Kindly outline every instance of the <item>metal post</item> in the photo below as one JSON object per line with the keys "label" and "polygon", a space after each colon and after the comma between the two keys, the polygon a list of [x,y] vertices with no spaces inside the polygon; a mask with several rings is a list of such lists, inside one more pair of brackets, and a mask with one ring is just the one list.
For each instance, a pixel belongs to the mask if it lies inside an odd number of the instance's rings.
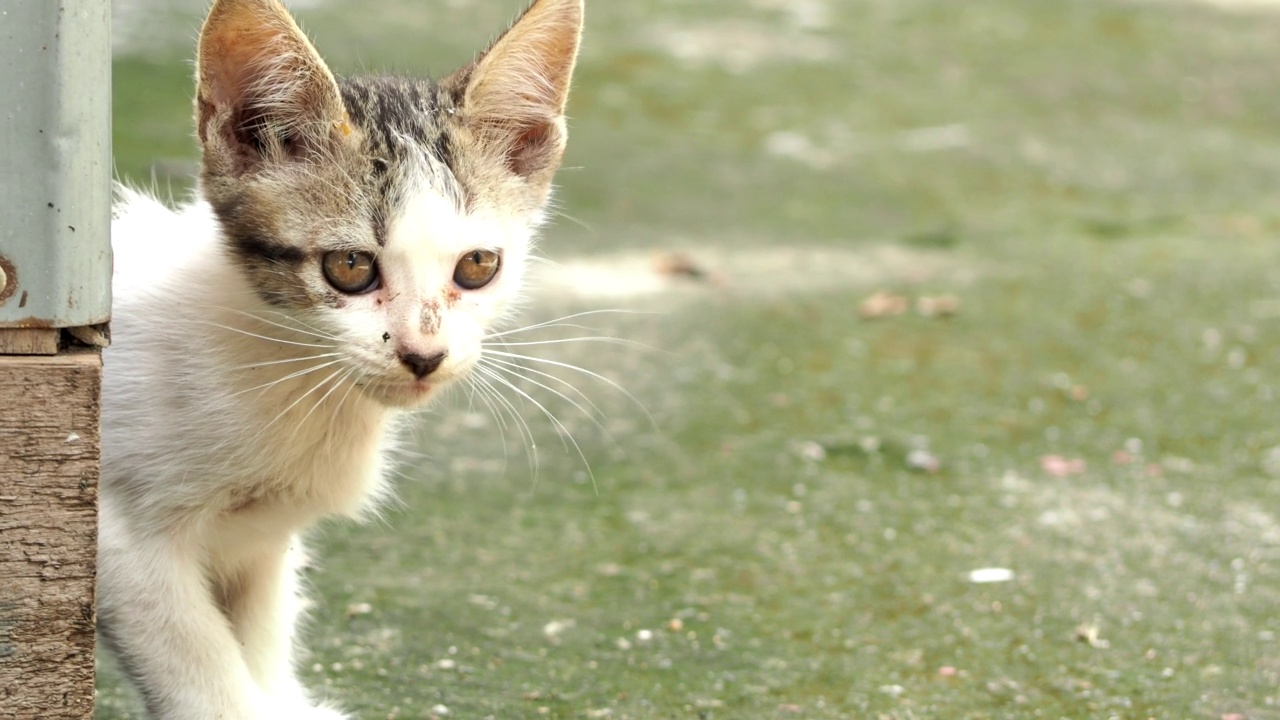
{"label": "metal post", "polygon": [[43,329],[89,326],[106,322],[110,311],[110,63],[109,0],[6,0],[0,7],[0,267],[5,275],[0,285],[0,328]]}
{"label": "metal post", "polygon": [[0,718],[91,718],[93,714],[94,605],[97,483],[99,470],[98,417],[102,346],[110,310],[110,0],[1,0],[0,5]]}

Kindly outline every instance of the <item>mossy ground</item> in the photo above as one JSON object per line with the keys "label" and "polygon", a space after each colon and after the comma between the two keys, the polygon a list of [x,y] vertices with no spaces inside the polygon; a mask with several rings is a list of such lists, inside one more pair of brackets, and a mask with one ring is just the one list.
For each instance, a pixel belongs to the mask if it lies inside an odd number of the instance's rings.
{"label": "mossy ground", "polygon": [[[529,341],[598,333],[646,345],[537,345],[538,356],[583,366],[625,386],[653,418],[607,383],[550,365],[598,405],[601,428],[543,386],[521,385],[566,423],[583,456],[530,404],[511,394],[537,444],[536,473],[525,460],[529,443],[460,393],[424,417],[417,437],[429,458],[406,463],[399,504],[372,526],[328,525],[316,536],[315,596],[303,676],[361,718],[595,718],[1280,718],[1280,424],[1280,14],[1245,14],[1167,2],[873,0],[858,2],[589,2],[589,30],[574,96],[571,151],[560,178],[563,219],[547,233],[542,253],[563,263],[525,316],[530,323],[597,308],[644,311],[586,316],[592,331],[534,330]],[[464,61],[515,9],[513,3],[377,0],[323,5],[301,16],[339,72],[368,68],[440,72]],[[117,54],[116,159],[122,176],[180,184],[193,163],[184,43]],[[875,291],[960,299],[955,316],[861,319],[858,304]],[[99,720],[138,717],[138,708],[108,663],[100,679]],[[648,254],[687,253],[703,278],[655,275]],[[1014,570],[1011,582],[975,585],[967,573],[988,566]],[[1085,461],[1050,473],[1043,457]],[[563,290],[603,284],[613,296]]]}

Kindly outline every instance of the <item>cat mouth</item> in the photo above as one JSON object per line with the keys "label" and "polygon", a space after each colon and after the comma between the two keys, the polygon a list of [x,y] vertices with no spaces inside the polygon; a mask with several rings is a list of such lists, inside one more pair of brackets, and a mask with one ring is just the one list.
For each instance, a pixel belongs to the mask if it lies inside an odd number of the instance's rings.
{"label": "cat mouth", "polygon": [[421,378],[407,381],[382,382],[374,381],[357,381],[356,385],[363,394],[386,407],[412,408],[423,404],[432,398],[442,383],[428,381]]}

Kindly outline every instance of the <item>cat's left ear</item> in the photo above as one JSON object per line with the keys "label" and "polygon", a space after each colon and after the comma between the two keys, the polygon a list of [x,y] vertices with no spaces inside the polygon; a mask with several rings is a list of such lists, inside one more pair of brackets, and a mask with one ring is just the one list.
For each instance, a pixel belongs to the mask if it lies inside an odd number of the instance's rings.
{"label": "cat's left ear", "polygon": [[196,116],[198,135],[205,154],[206,172],[238,176],[269,164],[307,157],[350,132],[337,83],[325,63],[279,0],[216,0],[199,34]]}
{"label": "cat's left ear", "polygon": [[564,113],[583,26],[583,0],[535,0],[520,18],[474,63],[457,74],[466,83],[462,106],[467,119],[476,125],[492,151],[505,161],[507,169],[538,187],[548,186],[563,154],[566,138]]}

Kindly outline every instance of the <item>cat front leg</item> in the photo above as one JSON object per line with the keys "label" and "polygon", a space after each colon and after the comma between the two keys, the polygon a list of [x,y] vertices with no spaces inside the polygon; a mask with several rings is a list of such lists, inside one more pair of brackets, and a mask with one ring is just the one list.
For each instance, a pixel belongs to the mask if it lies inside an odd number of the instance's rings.
{"label": "cat front leg", "polygon": [[270,547],[242,562],[226,585],[227,590],[224,603],[234,634],[240,643],[249,672],[275,705],[288,717],[303,720],[341,720],[347,716],[332,708],[312,706],[305,689],[297,679],[294,663],[295,627],[305,604],[300,587],[299,570],[305,562],[305,553],[299,537],[293,535],[282,545]]}
{"label": "cat front leg", "polygon": [[269,700],[253,680],[226,618],[211,597],[199,547],[183,534],[146,534],[126,532],[105,502],[100,532],[98,614],[102,634],[142,693],[150,717],[162,720],[283,720],[283,716],[274,716]]}

